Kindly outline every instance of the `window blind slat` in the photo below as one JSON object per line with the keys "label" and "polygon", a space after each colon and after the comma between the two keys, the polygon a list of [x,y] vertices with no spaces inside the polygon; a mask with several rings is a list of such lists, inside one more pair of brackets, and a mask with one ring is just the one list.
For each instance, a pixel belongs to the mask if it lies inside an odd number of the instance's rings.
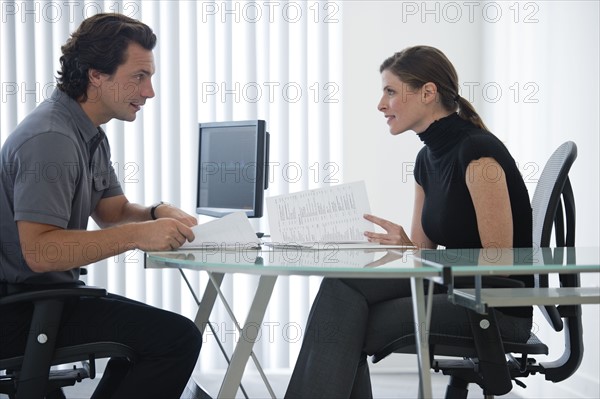
{"label": "window blind slat", "polygon": [[[309,168],[314,163],[322,165],[328,161],[333,148],[331,128],[342,115],[332,116],[332,106],[314,97],[323,93],[322,85],[331,76],[339,76],[339,63],[329,63],[331,31],[341,29],[340,24],[324,24],[321,18],[315,22],[315,11],[326,3],[319,2],[285,2],[270,3],[230,1],[180,2],[134,1],[89,1],[73,4],[52,3],[61,17],[41,17],[47,2],[13,2],[18,9],[14,14],[5,13],[1,28],[1,52],[0,75],[3,83],[0,139],[2,143],[19,121],[50,93],[59,64],[60,48],[83,19],[97,12],[120,12],[143,21],[153,28],[159,38],[154,53],[157,71],[153,79],[156,97],[148,100],[134,123],[111,121],[105,126],[118,176],[129,199],[147,205],[162,200],[171,202],[195,215],[198,123],[223,120],[265,119],[271,136],[271,175],[268,196],[324,185],[323,181],[315,179]],[[195,318],[196,305],[177,271],[144,270],[142,254],[133,252],[107,259],[89,267],[88,283],[105,286],[111,291]],[[290,337],[305,320],[317,280],[280,278],[265,320],[267,328],[255,350],[264,368],[291,367],[301,338],[291,337],[297,347],[289,346]],[[227,275],[222,287],[242,323],[257,285],[257,277]],[[223,307],[218,304],[211,318],[217,330],[217,336],[231,352],[237,334]],[[208,331],[199,364],[200,369],[225,368],[225,364]],[[191,284],[200,294],[208,279],[205,274],[192,273]],[[268,232],[267,217],[251,222],[259,230]],[[7,94],[10,85],[32,91]],[[34,14],[24,14],[21,6],[30,8]]]}

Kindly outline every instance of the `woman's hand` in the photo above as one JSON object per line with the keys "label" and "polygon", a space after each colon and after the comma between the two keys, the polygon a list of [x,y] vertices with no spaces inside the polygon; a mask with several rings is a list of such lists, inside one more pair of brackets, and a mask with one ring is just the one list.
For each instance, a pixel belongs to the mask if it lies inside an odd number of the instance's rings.
{"label": "woman's hand", "polygon": [[363,218],[383,228],[387,233],[378,233],[366,231],[364,234],[368,239],[369,242],[374,242],[385,245],[392,245],[415,246],[408,236],[405,232],[402,226],[396,224],[384,219],[366,213]]}

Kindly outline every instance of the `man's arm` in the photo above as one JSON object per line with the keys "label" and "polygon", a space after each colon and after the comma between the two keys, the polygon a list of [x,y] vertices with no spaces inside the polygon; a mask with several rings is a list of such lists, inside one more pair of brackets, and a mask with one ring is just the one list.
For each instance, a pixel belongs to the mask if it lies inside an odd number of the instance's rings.
{"label": "man's arm", "polygon": [[[117,195],[119,196],[110,197],[100,200],[92,215],[93,219],[100,227],[104,228],[124,223],[135,222],[139,222],[152,220],[151,215],[151,207],[146,207],[138,204],[130,203],[124,195]],[[166,204],[162,204],[155,209],[155,216],[158,218],[172,218],[177,220],[189,227],[191,227],[197,224],[197,219],[176,207]]]}
{"label": "man's arm", "polygon": [[180,247],[186,240],[191,242],[194,238],[194,234],[188,226],[177,220],[170,218],[164,218],[154,221],[127,223],[95,231],[67,230],[51,225],[25,221],[17,221],[22,252],[26,262],[34,272],[64,271],[87,265],[132,249],[151,250],[171,250]]}

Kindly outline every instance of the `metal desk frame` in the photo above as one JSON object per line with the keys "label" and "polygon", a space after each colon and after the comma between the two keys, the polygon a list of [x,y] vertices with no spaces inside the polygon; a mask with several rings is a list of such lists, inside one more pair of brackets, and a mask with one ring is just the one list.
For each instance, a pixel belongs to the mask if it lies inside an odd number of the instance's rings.
{"label": "metal desk frame", "polygon": [[[270,299],[278,276],[301,275],[346,278],[410,278],[411,282],[419,377],[419,397],[432,398],[429,349],[427,333],[432,311],[432,295],[426,300],[423,287],[426,279],[431,286],[435,282],[449,286],[449,301],[485,314],[489,307],[537,304],[588,303],[600,304],[600,295],[596,289],[563,290],[559,289],[519,289],[519,293],[496,288],[483,290],[480,279],[485,275],[506,275],[508,266],[511,274],[600,272],[599,248],[591,248],[592,257],[579,264],[570,265],[562,260],[544,264],[545,260],[534,256],[537,252],[542,253],[539,249],[529,249],[534,261],[525,268],[509,261],[480,265],[478,260],[467,261],[449,250],[435,250],[413,251],[407,254],[410,260],[394,261],[381,267],[369,268],[329,268],[322,266],[285,265],[274,262],[269,265],[246,263],[225,263],[213,260],[201,253],[201,261],[197,261],[193,252],[147,253],[145,259],[146,267],[177,268],[186,282],[198,305],[195,323],[201,331],[205,330],[217,297],[222,301],[240,333],[248,339],[240,340],[235,348],[218,395],[219,398],[234,398],[237,392],[248,360],[252,358],[272,397],[274,393],[252,349],[256,336],[247,326],[254,327],[262,323]],[[246,273],[260,276],[258,285],[244,324],[238,322],[220,288],[224,275],[229,273]],[[182,268],[206,271],[210,278],[205,288],[202,299],[198,299]],[[454,289],[452,282],[455,276],[472,276],[475,281],[475,288],[471,290]],[[273,249],[260,251],[260,254],[273,253]],[[448,261],[443,255],[451,255],[453,261]],[[411,261],[413,267],[406,267]],[[432,261],[432,255],[438,259]],[[468,249],[463,251],[479,251]],[[379,250],[385,252],[395,250]]]}

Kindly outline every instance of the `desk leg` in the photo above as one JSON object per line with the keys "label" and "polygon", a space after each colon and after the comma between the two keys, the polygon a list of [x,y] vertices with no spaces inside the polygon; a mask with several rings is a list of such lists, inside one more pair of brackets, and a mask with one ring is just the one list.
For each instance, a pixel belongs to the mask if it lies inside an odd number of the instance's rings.
{"label": "desk leg", "polygon": [[420,383],[419,388],[419,398],[432,398],[432,393],[430,367],[430,363],[428,337],[428,316],[426,315],[424,291],[423,286],[423,278],[412,277],[411,280],[411,286],[415,327],[416,346],[418,358]]}
{"label": "desk leg", "polygon": [[[206,327],[209,322],[209,318],[212,311],[218,294],[218,290],[224,278],[224,273],[209,273],[210,279],[205,288],[202,299],[199,302],[192,289],[189,285],[190,290],[193,294],[198,306],[198,310],[194,321],[203,334]],[[182,271],[185,280],[187,281]]]}
{"label": "desk leg", "polygon": [[261,276],[259,282],[256,292],[245,323],[241,330],[241,334],[240,339],[237,343],[231,359],[231,363],[228,368],[218,396],[218,398],[234,398],[240,385],[244,370],[249,359],[262,322],[278,276]]}
{"label": "desk leg", "polygon": [[[179,271],[190,292],[198,306],[198,310],[194,321],[199,330],[203,333],[208,325],[227,363],[230,364],[230,360],[222,344],[218,339],[213,327],[209,322],[209,318],[213,308],[221,284],[224,277],[224,273],[214,273],[210,280],[207,284],[203,295],[202,300],[200,300],[183,270],[180,267]],[[184,393],[181,398],[207,399],[211,397],[196,382],[191,379]],[[240,387],[246,399],[249,397],[241,384]]]}

